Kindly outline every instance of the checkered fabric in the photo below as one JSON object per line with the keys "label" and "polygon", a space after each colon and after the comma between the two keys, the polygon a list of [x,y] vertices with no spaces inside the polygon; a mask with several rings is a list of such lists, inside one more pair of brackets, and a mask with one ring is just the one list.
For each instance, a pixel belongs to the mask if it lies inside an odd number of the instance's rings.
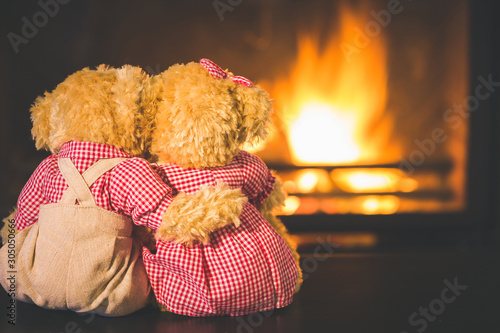
{"label": "checkered fabric", "polygon": [[252,87],[254,85],[252,81],[242,76],[234,76],[233,74],[223,70],[211,60],[204,58],[200,60],[200,64],[207,69],[213,78],[225,79],[227,78],[237,83],[244,85],[248,87]]}
{"label": "checkered fabric", "polygon": [[257,210],[256,205],[261,204],[273,190],[275,179],[262,161],[258,158],[242,151],[227,166],[214,169],[186,169],[170,164],[160,166],[164,173],[165,180],[175,193],[182,191],[188,194],[194,193],[202,186],[213,186],[218,182],[224,182],[232,188],[240,188],[249,199],[241,215],[241,225],[237,228],[233,225],[218,230],[210,235],[210,243],[206,245],[198,244],[190,247],[170,242],[157,241],[157,251],[154,255],[147,249],[143,250],[144,263],[154,291],[158,300],[174,313],[193,316],[228,315],[241,315],[283,307],[291,303],[297,279],[297,268],[291,252],[283,238],[279,235]]}
{"label": "checkered fabric", "polygon": [[57,163],[58,157],[69,157],[81,174],[98,160],[104,158],[125,157],[129,158],[102,176],[90,187],[92,193],[98,206],[110,211],[123,215],[132,217],[135,224],[142,225],[155,229],[159,227],[164,213],[172,200],[172,191],[153,170],[146,160],[139,158],[135,158],[118,148],[102,144],[86,142],[67,142],[61,149],[57,155],[52,155],[45,159],[36,169],[23,189],[17,203],[17,212],[15,218],[16,229],[21,230],[37,222],[40,205],[59,202],[68,186],[59,169]]}

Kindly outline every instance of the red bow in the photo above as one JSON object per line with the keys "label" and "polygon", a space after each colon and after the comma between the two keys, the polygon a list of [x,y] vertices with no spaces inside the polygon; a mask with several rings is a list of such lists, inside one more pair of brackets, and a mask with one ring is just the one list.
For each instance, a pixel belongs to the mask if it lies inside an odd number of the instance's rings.
{"label": "red bow", "polygon": [[215,78],[224,79],[228,78],[237,83],[244,85],[248,87],[252,87],[254,84],[248,79],[244,77],[240,76],[235,76],[231,73],[224,71],[217,65],[212,61],[208,59],[204,58],[200,60],[200,64],[208,70],[211,75]]}

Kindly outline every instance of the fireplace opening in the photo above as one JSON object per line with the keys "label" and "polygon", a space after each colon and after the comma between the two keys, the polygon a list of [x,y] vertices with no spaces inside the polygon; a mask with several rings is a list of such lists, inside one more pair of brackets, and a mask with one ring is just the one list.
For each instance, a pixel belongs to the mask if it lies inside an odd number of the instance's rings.
{"label": "fireplace opening", "polygon": [[269,138],[252,150],[278,172],[289,195],[281,215],[339,214],[384,215],[400,213],[438,213],[461,212],[466,208],[466,188],[468,121],[467,111],[469,80],[469,26],[468,1],[461,0],[451,3],[405,2],[396,7],[392,1],[340,1],[331,13],[314,17],[335,22],[328,30],[306,29],[298,33],[295,59],[286,74],[262,83],[275,101],[275,113]]}

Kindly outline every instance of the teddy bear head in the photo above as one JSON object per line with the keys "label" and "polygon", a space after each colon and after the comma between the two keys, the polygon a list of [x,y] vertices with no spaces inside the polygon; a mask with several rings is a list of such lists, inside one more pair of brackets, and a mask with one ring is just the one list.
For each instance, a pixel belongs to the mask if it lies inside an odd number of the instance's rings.
{"label": "teddy bear head", "polygon": [[126,65],[121,68],[113,68],[101,65],[94,70],[85,68],[69,76],[51,92],[37,98],[30,111],[33,124],[32,133],[37,149],[46,149],[56,154],[64,143],[70,141],[83,141],[99,143],[116,146],[135,156],[144,156],[148,154],[151,137],[146,134],[151,132],[154,120],[157,89],[150,87],[153,82],[141,68]]}
{"label": "teddy bear head", "polygon": [[272,107],[266,92],[243,77],[235,77],[230,73],[222,71],[218,66],[206,59],[202,59],[200,63],[176,64],[160,74],[154,80],[160,89],[155,128],[152,134],[152,154],[158,157],[159,162],[177,164],[186,168],[205,168],[225,165],[236,155],[243,144],[251,144],[266,137],[269,118]]}

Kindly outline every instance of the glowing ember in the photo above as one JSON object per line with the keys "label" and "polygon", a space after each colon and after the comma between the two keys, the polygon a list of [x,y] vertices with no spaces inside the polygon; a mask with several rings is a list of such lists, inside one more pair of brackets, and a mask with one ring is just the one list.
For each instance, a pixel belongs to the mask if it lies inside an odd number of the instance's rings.
{"label": "glowing ember", "polygon": [[280,213],[284,215],[292,215],[299,208],[300,204],[300,199],[297,197],[293,196],[289,196],[285,201],[284,205],[285,206],[281,207],[281,211]]}
{"label": "glowing ember", "polygon": [[318,178],[315,174],[314,172],[308,171],[303,174],[299,179],[298,186],[299,190],[303,193],[312,192],[316,186],[318,182]]}
{"label": "glowing ember", "polygon": [[361,193],[364,192],[383,192],[396,191],[397,189],[396,185],[402,177],[400,170],[384,169],[336,169],[331,172],[332,178],[341,189],[347,192]]}
{"label": "glowing ember", "polygon": [[285,190],[289,192],[297,191],[301,193],[321,192],[326,193],[330,192],[333,188],[332,182],[327,171],[323,170],[315,169],[304,169],[297,172],[293,177],[293,181],[286,181],[284,185]]}
{"label": "glowing ember", "polygon": [[395,192],[399,191],[404,192],[410,192],[415,191],[418,187],[418,182],[414,179],[405,177],[404,173],[397,169],[386,168],[358,169],[351,169],[336,169],[331,172],[331,177],[337,186],[344,191],[353,193],[380,192]]}
{"label": "glowing ember", "polygon": [[354,188],[359,189],[368,190],[366,189],[375,190],[384,189],[388,188],[392,188],[394,181],[390,176],[383,174],[374,174],[359,172],[360,173],[353,174],[348,177],[348,181],[351,183]]}
{"label": "glowing ember", "polygon": [[361,206],[362,210],[360,213],[368,215],[375,214],[392,214],[398,211],[400,201],[398,197],[392,196],[367,196],[364,200]]}
{"label": "glowing ember", "polygon": [[409,178],[403,178],[405,179],[401,179],[398,185],[400,191],[403,192],[412,192],[418,189],[418,183],[415,179]]}

